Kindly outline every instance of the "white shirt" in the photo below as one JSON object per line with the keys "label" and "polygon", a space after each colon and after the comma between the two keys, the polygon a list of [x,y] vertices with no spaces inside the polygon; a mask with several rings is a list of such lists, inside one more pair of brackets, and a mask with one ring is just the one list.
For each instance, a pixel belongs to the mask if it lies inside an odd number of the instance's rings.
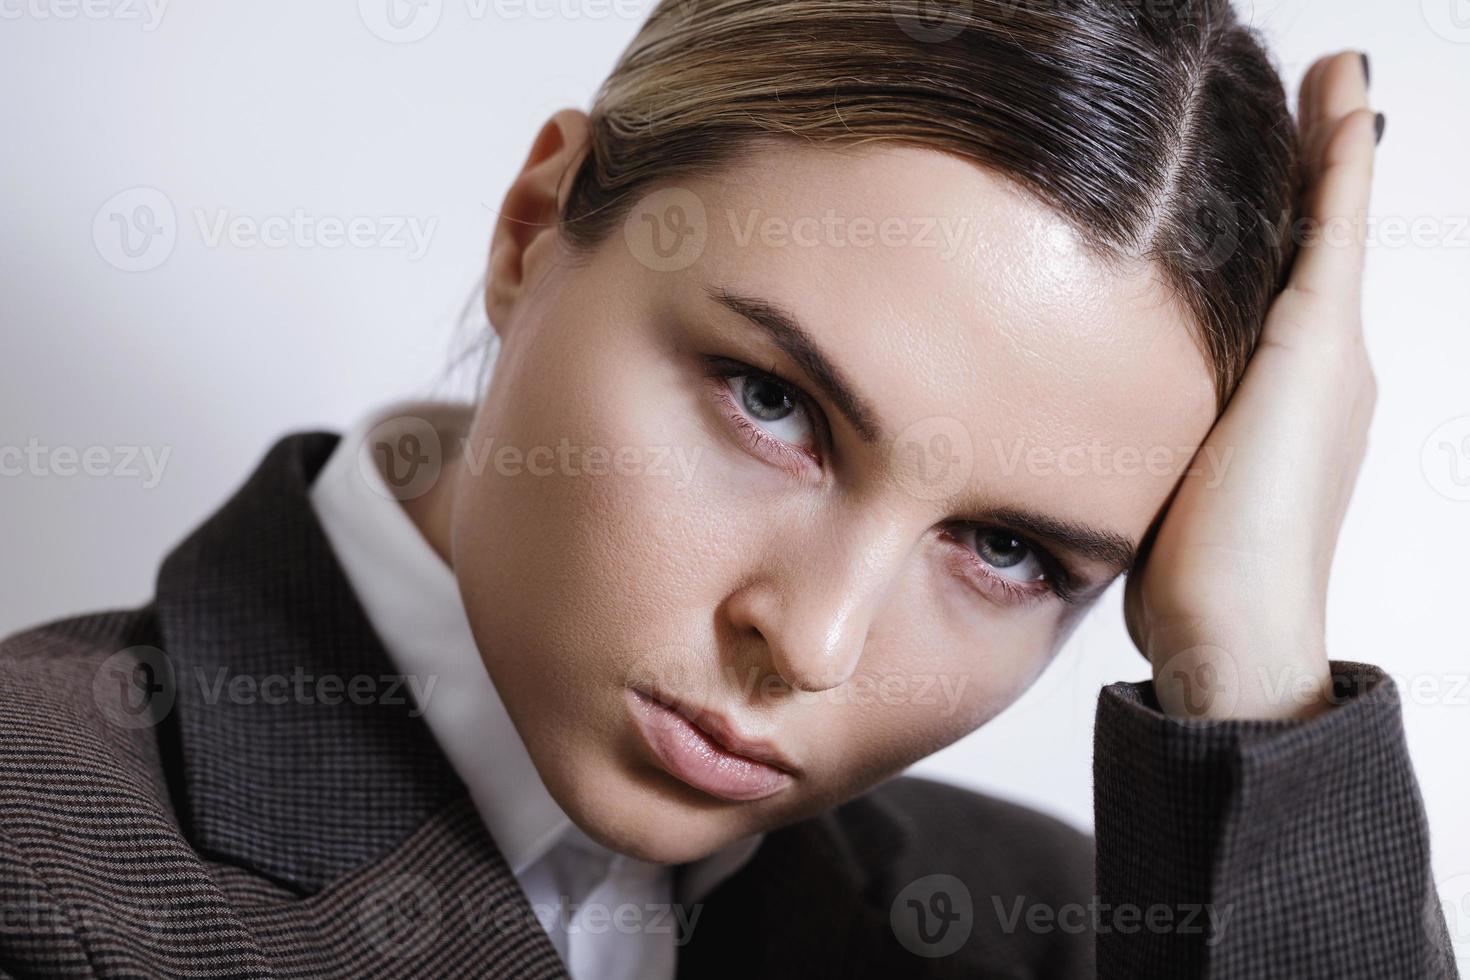
{"label": "white shirt", "polygon": [[399,673],[420,679],[413,692],[424,696],[419,708],[438,744],[468,790],[476,808],[575,980],[673,980],[678,942],[687,941],[693,905],[753,856],[762,835],[750,835],[687,867],[675,896],[673,866],[642,861],[607,849],[584,834],[559,807],[543,783],[488,674],[472,635],[454,574],[423,537],[399,501],[420,491],[437,476],[438,462],[429,463],[429,472],[394,471],[395,497],[373,446],[413,437],[435,461],[460,447],[473,407],[443,402],[412,401],[390,404],[366,415],[344,436],[311,486],[310,499],[343,570]]}

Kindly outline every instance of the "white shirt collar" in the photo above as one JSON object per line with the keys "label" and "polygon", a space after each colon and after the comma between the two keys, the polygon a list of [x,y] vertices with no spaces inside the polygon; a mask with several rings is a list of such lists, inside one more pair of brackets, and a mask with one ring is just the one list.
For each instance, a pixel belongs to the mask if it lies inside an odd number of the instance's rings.
{"label": "white shirt collar", "polygon": [[[427,692],[420,708],[440,747],[467,788],[484,823],[518,879],[557,843],[572,842],[580,849],[626,865],[637,859],[615,855],[579,831],[546,789],[485,668],[471,632],[453,571],[428,544],[388,485],[372,447],[408,434],[427,440],[457,437],[467,430],[473,406],[448,402],[406,401],[389,404],[365,416],[344,436],[310,488],[311,501],[348,579],[398,672],[417,678],[417,689]],[[681,900],[696,901],[752,857],[763,836],[758,834],[740,839],[684,869]]]}

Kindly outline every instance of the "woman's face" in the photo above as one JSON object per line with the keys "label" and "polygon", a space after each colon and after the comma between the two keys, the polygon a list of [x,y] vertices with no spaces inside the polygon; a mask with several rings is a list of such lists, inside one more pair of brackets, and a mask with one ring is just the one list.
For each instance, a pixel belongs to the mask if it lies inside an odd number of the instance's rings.
{"label": "woman's face", "polygon": [[[542,147],[510,194],[494,246],[487,304],[504,344],[488,391],[440,499],[452,562],[487,666],[550,792],[579,826],[608,846],[652,860],[682,862],[845,800],[982,725],[1030,686],[1097,595],[1118,575],[1214,419],[1214,389],[1183,312],[1145,264],[1105,263],[1089,255],[1054,213],[977,166],[940,152],[904,147],[835,151],[792,144],[760,150],[716,179],[690,179],[641,203],[588,260],[576,264],[555,234],[505,220],[543,212],[569,147]],[[726,753],[684,719],[725,741]],[[780,758],[778,768],[740,757]]]}

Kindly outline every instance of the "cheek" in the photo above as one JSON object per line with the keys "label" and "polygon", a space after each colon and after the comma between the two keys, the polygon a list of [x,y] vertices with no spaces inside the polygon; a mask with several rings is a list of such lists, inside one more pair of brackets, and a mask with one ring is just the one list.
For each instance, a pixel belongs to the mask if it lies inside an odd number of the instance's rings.
{"label": "cheek", "polygon": [[[645,650],[676,644],[695,646],[703,619],[749,536],[727,516],[729,497],[714,491],[709,481],[710,458],[716,450],[667,363],[646,350],[600,350],[589,357],[582,353],[546,350],[556,367],[525,361],[515,375],[495,379],[484,413],[484,432],[473,437],[483,464],[478,475],[467,474],[458,488],[455,527],[457,569],[476,632],[492,647],[511,648],[538,673],[558,676],[562,688],[613,679]],[[532,391],[517,391],[517,377],[536,378]],[[502,466],[496,451],[524,461],[517,467]]]}
{"label": "cheek", "polygon": [[838,736],[824,741],[835,755],[831,762],[852,786],[866,784],[896,772],[974,732],[1021,696],[1051,660],[1059,640],[1055,615],[1043,608],[1030,613],[1003,610],[950,589],[946,582],[929,577],[916,565],[912,584],[895,594],[872,626],[857,675],[835,697],[817,726]]}

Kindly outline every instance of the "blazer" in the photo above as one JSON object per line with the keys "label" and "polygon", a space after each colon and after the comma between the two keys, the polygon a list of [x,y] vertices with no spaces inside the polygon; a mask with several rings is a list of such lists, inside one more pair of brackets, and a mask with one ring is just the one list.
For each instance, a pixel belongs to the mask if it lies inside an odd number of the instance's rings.
{"label": "blazer", "polygon": [[[410,700],[333,556],[306,493],[339,436],[305,431],[279,439],[233,496],[165,557],[147,605],[70,617],[25,630],[0,643],[0,971],[11,977],[566,977],[566,972],[504,860]],[[1147,683],[1110,684],[1099,695],[1095,739],[1096,840],[1035,811],[935,782],[901,776],[818,816],[769,831],[753,859],[695,906],[641,921],[677,932],[679,977],[1070,978],[1454,978],[1447,930],[1431,877],[1426,817],[1406,749],[1394,683],[1371,665],[1335,663],[1343,704],[1309,722],[1200,722],[1163,716]]]}

